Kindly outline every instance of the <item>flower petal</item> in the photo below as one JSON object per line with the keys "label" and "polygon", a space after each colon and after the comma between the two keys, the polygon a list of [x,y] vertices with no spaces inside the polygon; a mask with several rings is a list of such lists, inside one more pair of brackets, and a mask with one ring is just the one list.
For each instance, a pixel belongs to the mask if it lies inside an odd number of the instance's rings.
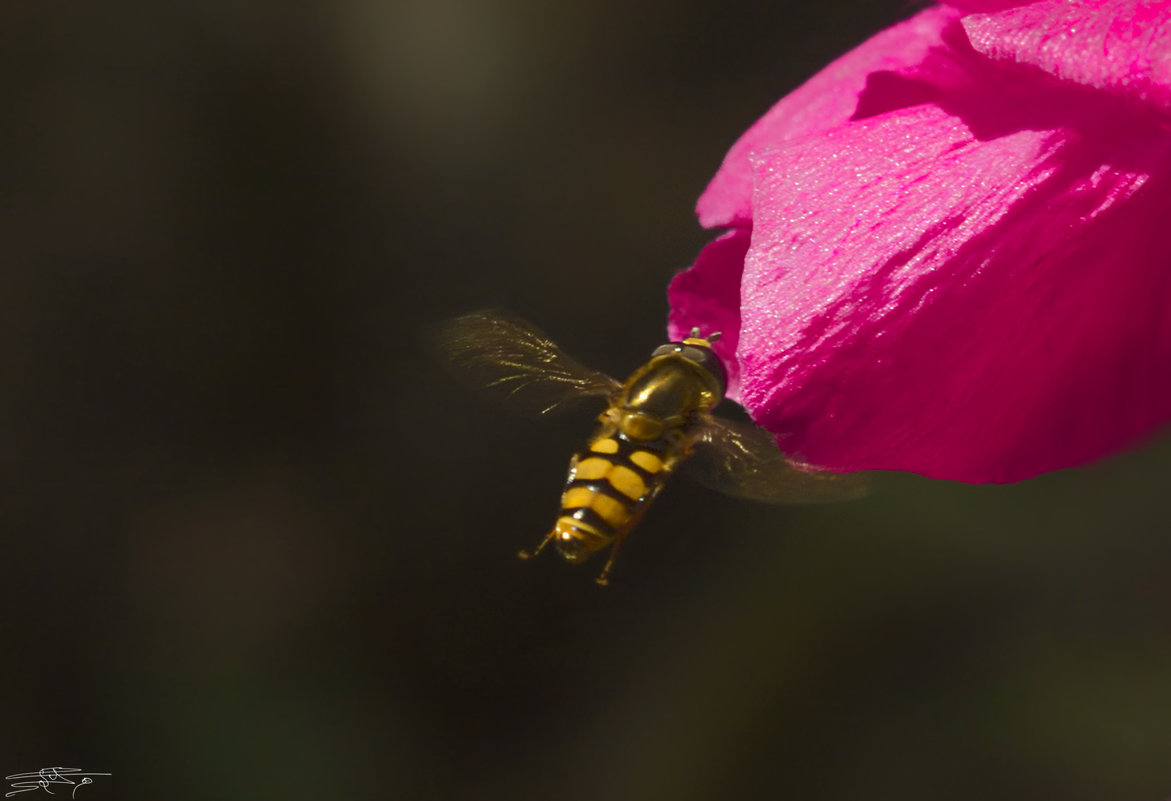
{"label": "flower petal", "polygon": [[1031,3],[1037,0],[944,0],[944,4],[967,12],[982,12],[997,11]]}
{"label": "flower petal", "polygon": [[1171,4],[1165,0],[1046,0],[997,13],[974,14],[961,20],[974,47],[989,58],[1033,66],[1062,79],[1101,89],[1171,109]]}
{"label": "flower petal", "polygon": [[[1171,227],[1162,222],[1171,203],[1169,137],[1156,121],[1091,102],[1072,104],[1060,97],[1024,103],[1013,113],[975,106],[967,121],[929,104],[858,122],[765,152],[755,162],[754,233],[744,269],[739,350],[742,402],[760,424],[783,435],[782,446],[804,461],[833,470],[893,469],[974,482],[1015,480],[1093,459],[1141,438],[1171,414]],[[1064,119],[1062,127],[1043,127],[1037,119]],[[980,138],[972,130],[997,129],[997,136]]]}
{"label": "flower petal", "polygon": [[693,326],[698,326],[705,335],[719,330],[721,337],[712,346],[724,363],[728,381],[727,394],[734,399],[738,398],[739,368],[736,358],[740,327],[740,292],[741,278],[750,240],[750,229],[739,228],[725,233],[704,248],[693,267],[677,275],[670,284],[668,295],[671,308],[668,324],[668,333],[671,341],[679,341],[687,336]]}
{"label": "flower petal", "polygon": [[940,32],[959,15],[947,7],[934,7],[884,31],[835,61],[775,105],[734,144],[716,175],[697,203],[697,213],[703,227],[746,226],[751,218],[752,172],[749,155],[759,148],[840,125],[854,116],[858,98],[865,88],[870,74],[877,71],[898,71],[919,65],[927,50],[938,45]]}

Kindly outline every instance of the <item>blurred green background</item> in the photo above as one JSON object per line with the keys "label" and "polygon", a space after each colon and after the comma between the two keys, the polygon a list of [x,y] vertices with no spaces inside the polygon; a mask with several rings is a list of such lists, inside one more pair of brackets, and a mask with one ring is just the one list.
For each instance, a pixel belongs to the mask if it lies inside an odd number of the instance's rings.
{"label": "blurred green background", "polygon": [[711,237],[696,225],[691,207],[735,137],[774,101],[838,54],[915,9],[896,2],[768,3],[484,0],[112,2],[7,4],[0,17],[4,123],[0,128],[0,410],[6,430],[0,464],[4,567],[0,750],[4,775],[60,764],[115,774],[78,790],[76,799],[550,798],[575,799],[1165,799],[1171,792],[1171,519],[1165,500],[1171,445],[1165,437],[1139,452],[1010,487],[974,487],[895,475],[869,500],[831,507],[775,508],[736,502],[684,483],[669,488],[625,548],[608,590],[593,586],[594,568],[514,559],[550,526],[568,457],[592,428],[591,411],[533,423],[486,406],[428,362],[419,333],[437,319],[492,305],[533,319],[585,362],[624,375],[663,339],[666,283]]}

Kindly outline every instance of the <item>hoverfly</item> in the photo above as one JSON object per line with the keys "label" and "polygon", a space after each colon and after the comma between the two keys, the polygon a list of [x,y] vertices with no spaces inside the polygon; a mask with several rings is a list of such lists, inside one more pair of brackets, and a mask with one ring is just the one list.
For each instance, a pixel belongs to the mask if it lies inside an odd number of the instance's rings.
{"label": "hoverfly", "polygon": [[773,503],[806,503],[844,500],[864,495],[868,482],[866,475],[818,472],[787,459],[770,434],[756,426],[715,417],[710,412],[724,396],[726,382],[723,364],[710,345],[719,335],[702,336],[697,328],[681,342],[663,344],[623,382],[578,363],[532,325],[508,313],[494,310],[469,314],[443,323],[437,331],[439,353],[464,377],[520,409],[543,415],[559,411],[575,400],[597,396],[609,404],[598,418],[600,425],[581,452],[572,457],[555,525],[534,550],[520,550],[520,557],[528,560],[552,542],[567,562],[578,563],[609,546],[609,557],[596,581],[606,585],[619,548],[672,473],[678,471],[711,488],[733,496]]}

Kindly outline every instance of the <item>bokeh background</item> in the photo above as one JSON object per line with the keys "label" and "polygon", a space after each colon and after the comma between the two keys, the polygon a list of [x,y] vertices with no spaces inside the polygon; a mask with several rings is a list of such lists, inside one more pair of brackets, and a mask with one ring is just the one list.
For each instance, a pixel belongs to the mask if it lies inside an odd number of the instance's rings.
{"label": "bokeh background", "polygon": [[1168,438],[1103,463],[1007,487],[977,487],[892,475],[872,498],[846,505],[800,508],[753,506],[683,484],[669,487],[625,549],[609,589],[593,586],[594,569],[514,558],[550,525],[567,459],[592,427],[591,411],[533,423],[486,405],[432,365],[423,345],[428,324],[476,308],[504,306],[536,321],[583,361],[623,375],[663,339],[666,283],[706,243],[691,206],[739,131],[822,64],[916,8],[895,2],[730,4],[716,0],[398,0],[111,2],[6,4],[0,14],[0,201],[0,528],[3,538],[0,770],[6,775],[59,764],[114,774],[76,792],[76,799],[804,799],[1163,799],[1171,794],[1171,519],[1167,504]]}

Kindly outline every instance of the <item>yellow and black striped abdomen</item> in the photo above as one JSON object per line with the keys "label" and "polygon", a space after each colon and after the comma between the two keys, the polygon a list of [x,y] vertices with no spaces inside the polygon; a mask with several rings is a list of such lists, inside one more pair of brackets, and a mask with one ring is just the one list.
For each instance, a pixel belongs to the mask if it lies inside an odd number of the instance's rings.
{"label": "yellow and black striped abdomen", "polygon": [[607,431],[594,438],[586,450],[574,458],[561,501],[561,511],[555,527],[555,541],[563,555],[572,561],[579,561],[627,532],[638,520],[662,485],[675,459],[667,440],[662,438],[648,441],[631,440],[616,432]]}

